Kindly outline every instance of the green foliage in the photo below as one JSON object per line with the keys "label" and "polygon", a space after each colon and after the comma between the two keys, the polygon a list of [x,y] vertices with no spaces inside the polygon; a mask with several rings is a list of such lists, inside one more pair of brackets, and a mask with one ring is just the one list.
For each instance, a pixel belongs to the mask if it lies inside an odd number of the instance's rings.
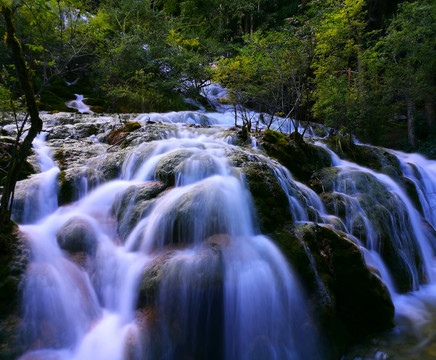
{"label": "green foliage", "polygon": [[[391,97],[391,113],[405,113],[405,105],[408,98],[418,115],[424,111],[422,103],[427,102],[434,107],[436,84],[436,5],[434,1],[425,0],[404,3],[399,6],[399,10],[387,29],[386,35],[379,41],[375,48],[379,55],[379,66],[383,72],[387,96]],[[434,114],[433,119],[429,119],[428,127],[434,126]]]}

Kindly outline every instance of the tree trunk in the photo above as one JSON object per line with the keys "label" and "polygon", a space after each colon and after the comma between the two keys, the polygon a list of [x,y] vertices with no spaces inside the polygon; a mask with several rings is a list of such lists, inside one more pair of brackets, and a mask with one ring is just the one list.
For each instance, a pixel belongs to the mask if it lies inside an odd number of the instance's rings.
{"label": "tree trunk", "polygon": [[429,130],[431,131],[435,130],[435,111],[434,102],[432,98],[431,97],[427,97],[425,100],[425,110],[426,120]]}
{"label": "tree trunk", "polygon": [[4,18],[6,23],[6,43],[11,50],[15,67],[21,88],[25,96],[27,106],[27,110],[30,116],[30,127],[26,136],[20,146],[19,150],[11,160],[3,191],[0,207],[0,229],[7,228],[10,221],[12,203],[15,186],[18,180],[18,176],[24,162],[31,149],[33,140],[42,129],[42,122],[39,116],[32,85],[30,81],[29,71],[24,58],[21,45],[15,34],[15,28],[13,24],[12,11],[10,7],[4,6],[0,11]]}
{"label": "tree trunk", "polygon": [[408,130],[408,139],[409,145],[413,147],[414,149],[416,146],[415,128],[414,109],[414,104],[412,100],[409,95],[406,95],[407,118]]}

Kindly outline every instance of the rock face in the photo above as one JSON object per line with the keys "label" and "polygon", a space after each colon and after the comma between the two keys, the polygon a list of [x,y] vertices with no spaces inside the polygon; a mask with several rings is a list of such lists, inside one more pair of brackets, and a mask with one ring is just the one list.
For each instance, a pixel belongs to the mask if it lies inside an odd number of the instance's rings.
{"label": "rock face", "polygon": [[284,191],[278,182],[272,170],[265,163],[249,161],[244,163],[240,169],[244,177],[253,198],[256,209],[257,216],[260,228],[263,233],[267,233],[279,226],[283,224],[291,218],[288,199]]}
{"label": "rock face", "polygon": [[393,326],[394,307],[387,289],[378,277],[370,272],[365,263],[359,247],[343,233],[315,224],[303,224],[293,229],[285,228],[271,235],[287,257],[300,277],[307,290],[309,298],[322,323],[323,333],[330,335],[332,355],[334,358],[350,345],[359,341],[369,334],[387,329]]}

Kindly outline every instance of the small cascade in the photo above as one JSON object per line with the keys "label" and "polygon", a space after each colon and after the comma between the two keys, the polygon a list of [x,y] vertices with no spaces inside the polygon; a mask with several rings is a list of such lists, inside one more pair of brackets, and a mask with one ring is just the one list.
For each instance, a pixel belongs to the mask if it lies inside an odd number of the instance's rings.
{"label": "small cascade", "polygon": [[434,282],[435,278],[432,249],[423,227],[419,214],[401,186],[388,176],[350,162],[343,160],[322,144],[318,144],[328,150],[332,157],[333,169],[337,169],[330,185],[332,195],[344,209],[346,231],[356,236],[368,250],[379,253],[398,282],[400,276],[409,278],[410,289],[417,290],[421,284]]}
{"label": "small cascade", "polygon": [[45,140],[47,133],[41,133],[34,139],[33,146],[38,159],[38,163],[41,173],[34,175],[24,184],[23,188],[18,187],[18,191],[22,191],[26,194],[21,197],[25,200],[18,204],[14,204],[13,213],[13,217],[23,223],[32,223],[46,216],[54,211],[58,207],[57,196],[57,178],[60,170],[51,157],[50,150],[46,145]]}
{"label": "small cascade", "polygon": [[419,201],[422,207],[423,215],[428,222],[435,230],[436,228],[436,165],[434,161],[430,161],[417,154],[408,154],[397,151],[391,151],[397,157],[400,162],[403,173],[403,175],[413,181],[414,184],[419,197]]}
{"label": "small cascade", "polygon": [[77,110],[78,112],[83,113],[93,114],[93,112],[94,111],[90,110],[89,106],[84,103],[85,98],[84,97],[84,96],[79,94],[75,94],[76,98],[75,100],[72,100],[65,103],[66,106]]}

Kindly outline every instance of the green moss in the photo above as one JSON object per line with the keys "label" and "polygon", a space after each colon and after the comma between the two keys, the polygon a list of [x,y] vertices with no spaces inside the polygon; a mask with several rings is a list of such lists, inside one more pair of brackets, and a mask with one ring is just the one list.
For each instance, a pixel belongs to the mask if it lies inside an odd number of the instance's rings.
{"label": "green moss", "polygon": [[285,193],[280,185],[277,181],[274,174],[267,164],[258,162],[246,162],[241,169],[244,175],[255,204],[258,221],[262,232],[266,233],[272,231],[283,224],[291,218],[288,199]]}
{"label": "green moss", "polygon": [[141,126],[138,122],[127,122],[124,126],[122,130],[122,131],[127,132],[132,132],[142,127]]}
{"label": "green moss", "polygon": [[65,155],[65,151],[63,147],[58,148],[53,155],[53,157],[54,159],[61,168],[65,166],[66,160]]}
{"label": "green moss", "polygon": [[93,124],[91,124],[87,130],[86,132],[86,136],[88,137],[93,135],[97,135],[99,132],[99,131],[98,127]]}
{"label": "green moss", "polygon": [[318,170],[330,165],[330,157],[324,149],[314,146],[305,142],[302,137],[295,133],[292,135],[293,139],[287,137],[279,132],[271,130],[266,130],[262,135],[260,142],[261,145],[268,155],[275,158],[283,165],[288,168],[294,177],[303,182],[308,182],[314,171]]}

